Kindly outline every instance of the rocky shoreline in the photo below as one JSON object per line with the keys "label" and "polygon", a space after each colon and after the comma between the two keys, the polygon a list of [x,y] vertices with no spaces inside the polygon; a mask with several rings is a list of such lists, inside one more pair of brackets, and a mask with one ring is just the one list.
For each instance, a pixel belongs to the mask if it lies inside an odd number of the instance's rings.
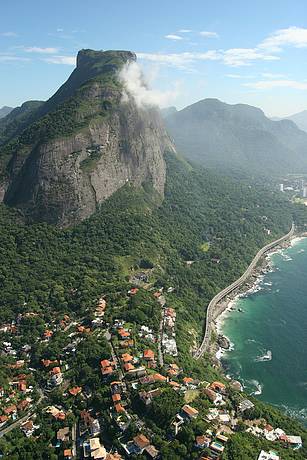
{"label": "rocky shoreline", "polygon": [[237,299],[248,296],[256,292],[260,289],[259,285],[266,274],[273,270],[271,259],[271,256],[277,252],[287,248],[303,238],[307,237],[306,233],[303,234],[295,234],[288,240],[278,246],[279,247],[274,248],[264,256],[260,263],[253,271],[251,275],[247,280],[245,284],[225,298],[220,304],[220,312],[218,317],[213,323],[213,333],[216,338],[212,343],[210,348],[210,352],[214,358],[213,360],[215,365],[219,367],[223,367],[221,360],[222,355],[226,352],[231,350],[232,346],[233,346],[229,338],[224,335],[222,328],[224,316],[232,311],[239,310],[241,309],[234,306]]}

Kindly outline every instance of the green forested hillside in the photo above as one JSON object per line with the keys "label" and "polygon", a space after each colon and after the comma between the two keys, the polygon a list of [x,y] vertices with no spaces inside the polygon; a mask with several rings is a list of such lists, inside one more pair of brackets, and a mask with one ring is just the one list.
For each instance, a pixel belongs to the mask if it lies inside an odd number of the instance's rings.
{"label": "green forested hillside", "polygon": [[[78,226],[68,230],[61,230],[45,224],[23,225],[16,211],[1,206],[1,265],[0,272],[1,280],[0,303],[3,315],[10,317],[12,313],[24,308],[38,310],[48,308],[63,310],[83,310],[102,292],[114,291],[128,281],[129,268],[140,265],[142,260],[147,259],[154,265],[154,277],[157,283],[167,282],[175,285],[178,297],[193,304],[193,322],[197,322],[203,315],[203,306],[217,290],[234,278],[243,270],[257,250],[263,244],[288,230],[292,217],[290,204],[272,192],[247,186],[227,178],[212,175],[203,170],[197,171],[169,155],[166,197],[161,207],[153,206],[155,195],[151,189],[145,185],[141,191],[127,185],[102,205],[100,211]],[[218,265],[212,262],[212,257],[219,257],[221,261]],[[190,260],[194,262],[189,268],[185,262]],[[190,306],[186,306],[184,315],[188,315]],[[269,237],[265,228],[272,230]]]}
{"label": "green forested hillside", "polygon": [[[133,284],[132,275],[146,269],[153,288],[174,287],[174,292],[167,294],[167,302],[177,310],[176,333],[179,356],[175,359],[187,375],[210,381],[223,378],[219,370],[214,368],[206,358],[196,362],[192,357],[191,348],[200,338],[206,304],[217,291],[234,279],[244,270],[257,250],[267,242],[288,231],[294,215],[298,214],[289,202],[268,188],[245,185],[232,179],[214,175],[203,170],[197,170],[170,154],[167,159],[168,174],[165,200],[159,208],[156,193],[146,184],[140,189],[135,189],[128,184],[104,203],[98,212],[78,226],[65,231],[46,224],[24,225],[18,212],[2,206],[0,222],[0,305],[3,321],[16,318],[16,314],[27,311],[42,313],[37,316],[23,317],[19,325],[20,336],[13,337],[14,344],[33,343],[31,365],[40,369],[41,358],[56,359],[60,356],[66,343],[65,334],[57,332],[48,348],[40,341],[47,323],[68,313],[72,320],[90,322],[92,308],[101,295],[105,296],[108,306],[106,319],[111,325],[116,317],[128,322],[134,331],[144,324],[158,331],[161,311],[151,292],[144,289],[128,301],[126,294]],[[146,414],[141,414],[155,434],[154,442],[160,447],[163,460],[180,460],[199,457],[194,447],[195,435],[201,434],[208,426],[201,421],[196,421],[185,427],[173,442],[166,441],[167,428],[171,419],[183,403],[182,398],[171,390],[166,390]],[[104,414],[106,423],[111,423],[106,414],[110,404],[108,386],[102,385],[97,371],[100,358],[109,356],[104,338],[98,343],[95,335],[87,337],[69,363],[71,367],[68,373],[71,384],[87,385],[94,391],[93,406]],[[34,444],[15,431],[1,441],[0,448],[13,453],[16,460],[21,458],[17,452],[22,449],[23,458],[53,458],[49,447],[50,435],[44,417],[39,417],[43,429],[42,456],[33,456]],[[225,459],[244,459],[246,452],[254,456],[263,447],[270,448],[272,444],[240,432],[233,435],[224,454]],[[271,407],[253,399],[255,407],[252,417],[265,417],[271,424],[303,436],[305,446],[306,433],[298,424]],[[283,459],[304,459],[305,449],[297,453],[276,446],[283,454]],[[200,410],[207,411],[208,401],[199,395],[193,403]],[[52,396],[55,403],[70,407],[67,401],[58,391]],[[0,384],[8,379],[6,360],[0,369]],[[132,394],[132,404],[136,414],[140,410],[137,395]],[[304,224],[304,210],[302,206],[299,223]],[[84,402],[78,401],[73,408],[84,408]],[[41,385],[44,381],[42,372],[36,376]],[[117,436],[110,426],[109,440]]]}

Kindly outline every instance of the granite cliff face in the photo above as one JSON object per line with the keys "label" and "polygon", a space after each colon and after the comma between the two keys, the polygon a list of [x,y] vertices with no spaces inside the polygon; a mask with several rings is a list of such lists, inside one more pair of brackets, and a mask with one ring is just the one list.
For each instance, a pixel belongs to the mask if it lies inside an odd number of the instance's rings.
{"label": "granite cliff face", "polygon": [[175,150],[163,126],[158,111],[154,108],[139,108],[131,97],[123,99],[123,88],[118,78],[118,71],[125,63],[136,59],[134,53],[118,51],[94,52],[90,50],[84,50],[78,53],[77,67],[69,79],[52,98],[39,108],[40,114],[37,120],[26,128],[19,137],[0,149],[0,157],[5,158],[0,189],[0,196],[6,204],[19,208],[32,220],[42,220],[62,226],[67,226],[83,220],[94,212],[98,205],[126,183],[130,183],[139,186],[144,182],[151,182],[155,190],[163,196],[165,179],[164,151]]}

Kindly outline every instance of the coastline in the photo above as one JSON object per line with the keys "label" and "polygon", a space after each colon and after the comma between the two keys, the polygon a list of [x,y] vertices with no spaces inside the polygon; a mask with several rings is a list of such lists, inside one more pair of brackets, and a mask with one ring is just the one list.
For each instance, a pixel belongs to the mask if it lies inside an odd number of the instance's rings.
{"label": "coastline", "polygon": [[215,328],[215,321],[227,307],[227,300],[239,292],[239,294],[246,285],[251,277],[255,279],[259,276],[255,273],[258,269],[263,270],[263,261],[268,254],[280,247],[284,247],[284,243],[289,243],[294,235],[298,236],[295,232],[295,226],[293,221],[289,232],[278,239],[271,242],[260,249],[254,257],[248,267],[242,275],[232,283],[223,289],[214,296],[209,303],[206,310],[205,331],[201,344],[194,353],[194,359],[198,360],[205,352],[213,353],[212,351],[216,350],[216,340],[212,342],[212,333]]}
{"label": "coastline", "polygon": [[[225,321],[232,311],[236,311],[236,305],[238,300],[243,297],[247,297],[260,290],[260,285],[266,273],[268,273],[274,270],[271,259],[274,254],[282,252],[283,250],[294,246],[307,237],[306,233],[302,234],[295,234],[286,241],[279,245],[279,247],[273,249],[264,255],[259,266],[255,267],[252,271],[250,276],[237,292],[234,292],[227,296],[221,304],[223,305],[223,309],[217,317],[212,323],[212,332],[216,337],[216,339],[210,347],[210,351],[215,357],[219,366],[223,367],[221,361],[222,356],[227,352],[229,352],[233,349],[234,345],[227,336],[224,335],[223,330],[223,326]],[[225,343],[229,343],[227,347],[220,346],[218,342],[218,338],[223,338]]]}

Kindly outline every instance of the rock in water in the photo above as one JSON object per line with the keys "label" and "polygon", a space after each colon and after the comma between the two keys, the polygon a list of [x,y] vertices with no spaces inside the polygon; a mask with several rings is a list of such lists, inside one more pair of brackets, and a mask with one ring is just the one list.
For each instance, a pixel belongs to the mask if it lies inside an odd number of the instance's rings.
{"label": "rock in water", "polygon": [[219,335],[217,341],[218,345],[222,348],[228,350],[230,347],[230,342],[227,337],[223,336],[224,335]]}

